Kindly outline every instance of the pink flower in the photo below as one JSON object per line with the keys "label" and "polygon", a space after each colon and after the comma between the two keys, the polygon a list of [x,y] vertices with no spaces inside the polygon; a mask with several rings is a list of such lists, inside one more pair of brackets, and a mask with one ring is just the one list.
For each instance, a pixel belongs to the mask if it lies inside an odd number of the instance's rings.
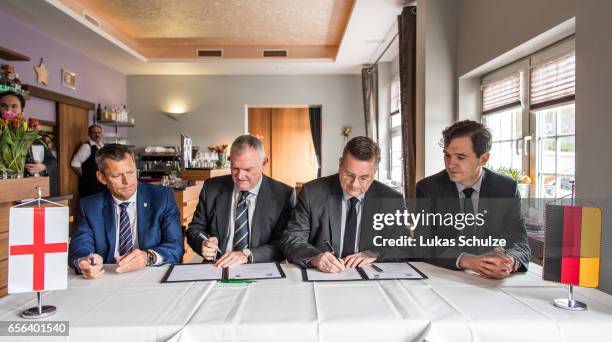
{"label": "pink flower", "polygon": [[11,119],[12,121],[16,114],[11,111],[6,111],[2,114],[2,118],[10,121]]}

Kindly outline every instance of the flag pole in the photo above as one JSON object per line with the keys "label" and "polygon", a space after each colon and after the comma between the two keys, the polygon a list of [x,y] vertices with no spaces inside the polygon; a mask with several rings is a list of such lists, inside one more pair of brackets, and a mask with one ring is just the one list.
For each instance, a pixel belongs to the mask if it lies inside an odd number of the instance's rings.
{"label": "flag pole", "polygon": [[[57,310],[55,306],[46,305],[42,305],[42,291],[36,291],[37,295],[37,306],[25,310],[21,313],[21,317],[27,319],[39,319],[47,317],[55,314]],[[37,196],[38,196],[36,200],[39,208],[41,206],[41,202],[46,200],[42,199],[42,186],[36,186]]]}
{"label": "flag pole", "polygon": [[[585,303],[575,300],[573,296],[573,285],[570,284],[568,287],[568,295],[567,299],[563,298],[555,299],[553,303],[555,307],[573,311],[581,311],[586,310],[587,306]],[[575,181],[571,181],[572,188],[571,189],[571,206],[575,206]]]}

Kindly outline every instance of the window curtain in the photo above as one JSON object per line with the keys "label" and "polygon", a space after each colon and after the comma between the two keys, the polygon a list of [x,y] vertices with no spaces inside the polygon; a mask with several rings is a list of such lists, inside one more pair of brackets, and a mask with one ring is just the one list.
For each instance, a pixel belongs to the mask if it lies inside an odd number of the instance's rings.
{"label": "window curtain", "polygon": [[317,178],[321,177],[321,130],[321,106],[314,106],[309,108],[309,116],[310,128],[317,161]]}
{"label": "window curtain", "polygon": [[363,99],[365,119],[365,128],[366,136],[371,138],[375,141],[378,141],[378,75],[377,65],[366,67],[362,68],[362,79]]}
{"label": "window curtain", "polygon": [[398,18],[399,48],[399,64],[401,99],[401,109],[403,168],[404,194],[407,199],[416,198],[416,191],[415,187],[416,183],[415,173],[416,169],[416,10],[416,6],[405,6]]}

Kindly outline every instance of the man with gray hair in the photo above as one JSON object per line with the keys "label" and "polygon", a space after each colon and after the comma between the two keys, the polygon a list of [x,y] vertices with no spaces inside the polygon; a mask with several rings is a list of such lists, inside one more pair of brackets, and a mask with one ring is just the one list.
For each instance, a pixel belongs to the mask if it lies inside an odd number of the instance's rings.
{"label": "man with gray hair", "polygon": [[259,139],[250,135],[242,135],[235,139],[230,150],[231,175],[210,178],[204,184],[196,211],[186,233],[187,240],[192,249],[203,257],[204,261],[211,261],[218,267],[229,267],[247,263],[278,261],[283,260],[278,247],[278,242],[284,230],[295,203],[295,194],[294,189],[263,174],[263,168],[267,161],[263,145]]}
{"label": "man with gray hair", "polygon": [[369,137],[360,136],[352,139],[346,144],[339,162],[339,170],[337,174],[320,178],[304,184],[299,196],[297,205],[281,240],[281,249],[289,261],[307,268],[316,268],[322,272],[333,273],[340,272],[347,268],[353,268],[370,264],[376,261],[397,261],[408,258],[408,250],[389,245],[381,246],[375,241],[403,241],[408,232],[406,225],[390,225],[381,230],[373,229],[374,215],[391,214],[405,210],[405,204],[402,194],[375,180],[375,175],[380,159],[380,147]]}
{"label": "man with gray hair", "polygon": [[75,234],[71,240],[69,250],[69,264],[77,273],[81,273],[86,278],[96,278],[104,273],[103,264],[114,263],[118,265],[116,272],[121,273],[161,264],[180,262],[183,255],[183,237],[179,219],[179,213],[172,189],[150,184],[138,184],[134,159],[126,145],[108,144],[97,151],[95,157],[97,168],[96,175],[98,180],[106,186],[106,190],[81,199]]}

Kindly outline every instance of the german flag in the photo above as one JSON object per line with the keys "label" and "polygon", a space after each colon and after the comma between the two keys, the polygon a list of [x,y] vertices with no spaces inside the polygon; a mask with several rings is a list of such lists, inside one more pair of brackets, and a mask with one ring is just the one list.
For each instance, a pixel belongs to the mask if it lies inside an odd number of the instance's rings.
{"label": "german flag", "polygon": [[552,281],[570,285],[594,288],[598,287],[599,278],[601,239],[602,214],[600,208],[556,205],[547,205],[545,239],[543,276],[544,280]]}

